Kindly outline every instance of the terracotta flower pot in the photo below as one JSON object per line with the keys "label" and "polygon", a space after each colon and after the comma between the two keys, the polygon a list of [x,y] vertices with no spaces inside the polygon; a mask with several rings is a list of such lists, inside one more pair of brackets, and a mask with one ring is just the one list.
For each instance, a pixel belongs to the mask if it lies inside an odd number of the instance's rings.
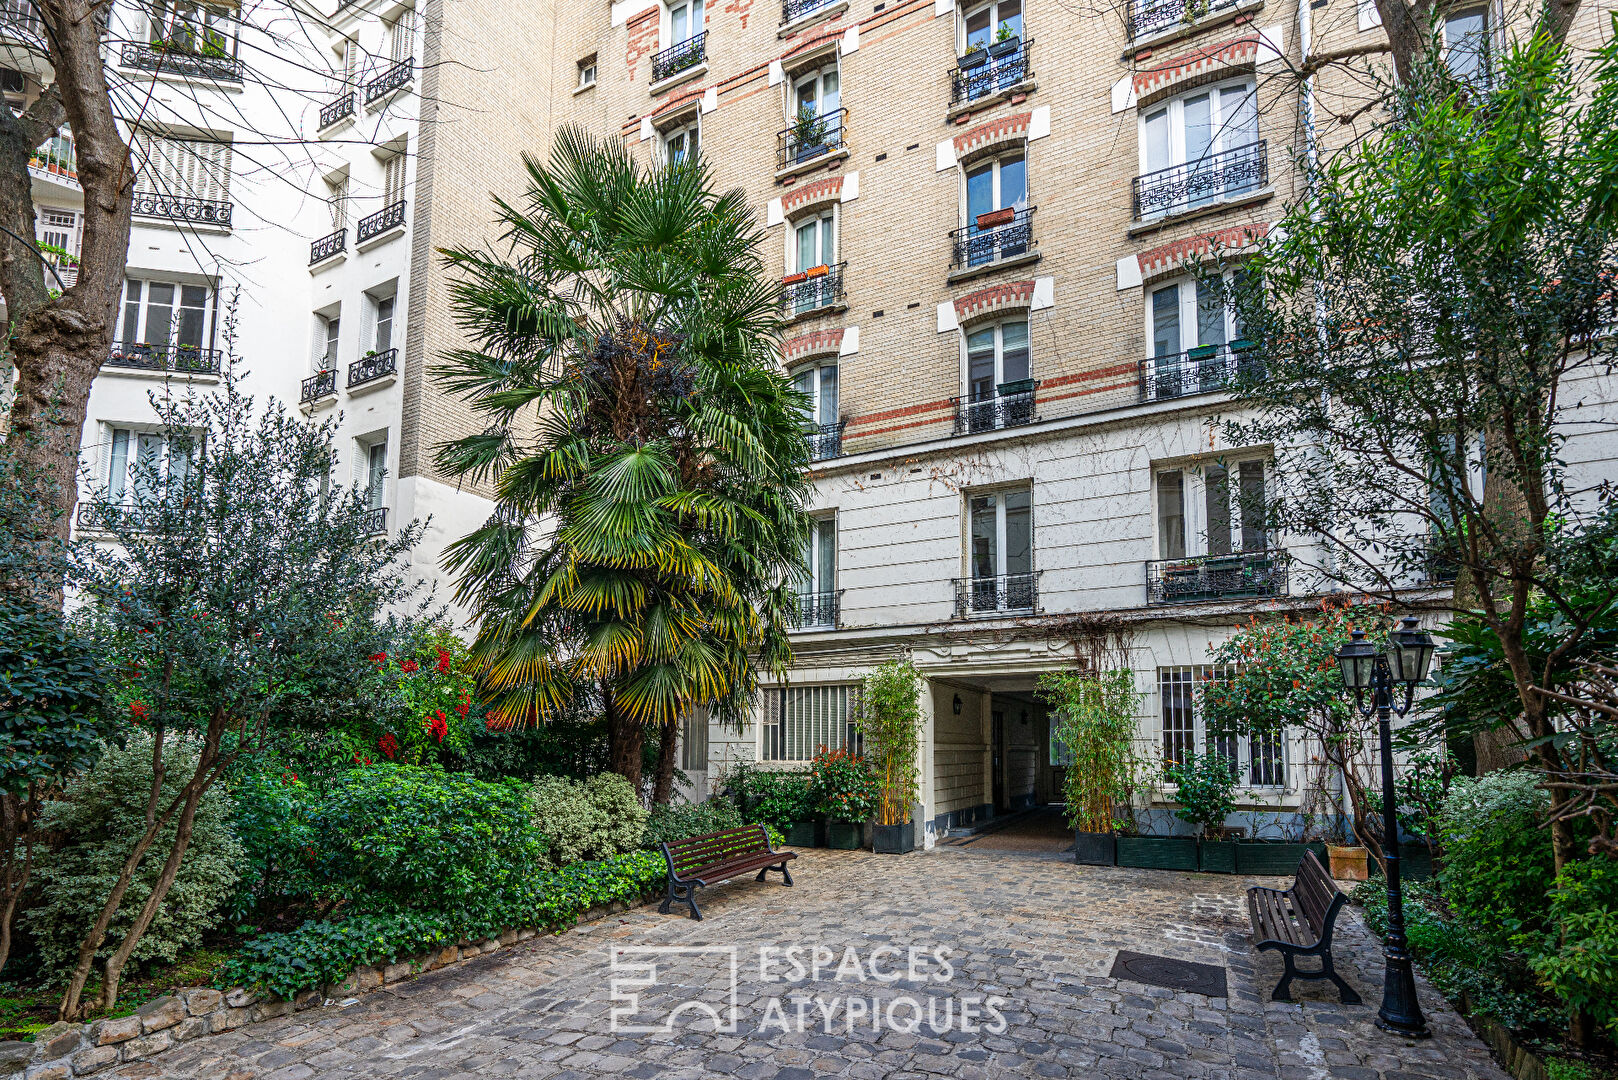
{"label": "terracotta flower pot", "polygon": [[977,215],[975,221],[978,229],[988,229],[1009,223],[1015,218],[1015,208],[1007,207]]}
{"label": "terracotta flower pot", "polygon": [[829,266],[824,264],[809,268],[804,273],[807,278],[814,278],[824,276],[829,273]]}
{"label": "terracotta flower pot", "polygon": [[808,274],[804,272],[799,272],[782,278],[782,286],[795,284],[807,280]]}
{"label": "terracotta flower pot", "polygon": [[1362,846],[1328,846],[1331,875],[1337,880],[1364,881],[1368,876],[1368,851]]}

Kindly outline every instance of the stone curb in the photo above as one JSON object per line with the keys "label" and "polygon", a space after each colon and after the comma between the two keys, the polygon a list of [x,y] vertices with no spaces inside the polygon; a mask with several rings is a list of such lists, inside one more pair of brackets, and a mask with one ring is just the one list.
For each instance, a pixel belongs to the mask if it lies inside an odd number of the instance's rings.
{"label": "stone curb", "polygon": [[[264,998],[247,989],[181,988],[144,1004],[131,1015],[80,1024],[59,1021],[38,1033],[33,1042],[0,1041],[0,1078],[23,1080],[62,1080],[96,1073],[113,1066],[148,1058],[200,1036],[233,1030],[242,1026],[341,1000],[534,938],[547,931],[532,927],[508,930],[484,941],[466,941],[397,963],[362,966],[340,982],[300,992],[291,1002]],[[635,904],[617,901],[590,909],[576,917],[575,925],[597,921],[651,901],[650,895]]]}

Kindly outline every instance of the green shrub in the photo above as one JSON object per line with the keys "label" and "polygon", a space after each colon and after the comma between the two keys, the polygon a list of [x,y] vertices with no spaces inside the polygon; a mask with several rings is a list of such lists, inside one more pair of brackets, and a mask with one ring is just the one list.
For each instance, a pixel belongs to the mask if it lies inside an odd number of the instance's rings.
{"label": "green shrub", "polygon": [[318,797],[307,795],[307,826],[290,828],[287,835],[293,846],[304,845],[304,867],[288,877],[315,898],[325,902],[344,901],[366,910],[432,909],[449,915],[481,905],[485,896],[531,876],[543,864],[544,842],[530,820],[524,791],[518,784],[493,784],[432,768],[374,764],[338,775]]}
{"label": "green shrub", "polygon": [[738,827],[743,823],[735,804],[725,799],[713,799],[700,804],[674,803],[653,807],[646,824],[642,846],[654,850],[660,844]]}
{"label": "green shrub", "polygon": [[747,819],[760,821],[784,831],[797,822],[812,820],[815,815],[809,775],[802,771],[763,771],[752,774],[749,793]]}
{"label": "green shrub", "polygon": [[1529,964],[1547,987],[1571,1007],[1586,1011],[1613,1038],[1618,1041],[1618,863],[1603,857],[1565,865],[1550,894],[1549,930],[1537,940],[1526,935],[1518,940],[1533,950]]}
{"label": "green shrub", "polygon": [[[41,828],[61,834],[65,841],[53,850],[38,852],[34,883],[41,901],[25,913],[21,923],[37,944],[45,972],[64,979],[75,965],[80,942],[98,917],[120,871],[145,828],[145,809],[152,779],[152,741],[145,736],[133,738],[125,749],[109,748],[91,771],[68,784],[61,799],[47,805]],[[133,963],[174,962],[181,953],[200,944],[235,885],[243,849],[231,830],[232,800],[225,790],[216,786],[202,797],[195,814],[192,835],[176,878],[130,958]],[[160,833],[135,874],[97,956],[110,957],[124,939],[156,883],[179,828],[175,819]],[[177,796],[197,764],[196,750],[170,736],[164,755],[163,805]]]}
{"label": "green shrub", "polygon": [[1548,795],[1535,786],[1537,778],[1529,772],[1497,771],[1476,779],[1457,777],[1436,818],[1444,861],[1438,877],[1445,897],[1456,913],[1499,944],[1505,944],[1515,932],[1542,929],[1547,907],[1545,898],[1555,871],[1549,832],[1541,826],[1541,816],[1548,803]]}
{"label": "green shrub", "polygon": [[663,885],[666,870],[661,854],[637,852],[600,862],[576,863],[558,870],[539,872],[519,881],[507,881],[504,889],[486,891],[477,902],[455,913],[425,910],[352,915],[333,922],[308,921],[290,932],[265,934],[248,943],[215,972],[215,985],[221,988],[243,985],[283,998],[340,981],[358,966],[397,962],[464,939],[487,939],[507,929],[533,927],[554,930],[566,929],[583,911],[613,901],[636,902]]}
{"label": "green shrub", "polygon": [[1214,752],[1198,755],[1187,755],[1185,761],[1169,763],[1165,771],[1166,778],[1177,786],[1175,798],[1179,805],[1176,816],[1189,823],[1199,826],[1199,836],[1223,835],[1225,819],[1235,810],[1234,793],[1237,777],[1234,763],[1222,754]]}
{"label": "green shrub", "polygon": [[308,821],[311,798],[305,786],[291,770],[265,765],[247,770],[231,787],[234,806],[233,830],[243,849],[240,886],[230,905],[232,917],[239,921],[249,919],[257,912],[270,913],[313,896],[308,851],[312,844]]}
{"label": "green shrub", "polygon": [[545,777],[533,783],[529,796],[533,822],[548,843],[550,863],[558,866],[581,860],[602,860],[637,849],[642,841],[647,815],[630,783],[618,774],[603,773],[581,782],[559,777]]}
{"label": "green shrub", "polygon": [[880,792],[880,782],[870,772],[866,762],[862,758],[843,749],[823,750],[812,759],[810,771],[810,790],[815,810],[832,820],[862,823],[872,818]]}

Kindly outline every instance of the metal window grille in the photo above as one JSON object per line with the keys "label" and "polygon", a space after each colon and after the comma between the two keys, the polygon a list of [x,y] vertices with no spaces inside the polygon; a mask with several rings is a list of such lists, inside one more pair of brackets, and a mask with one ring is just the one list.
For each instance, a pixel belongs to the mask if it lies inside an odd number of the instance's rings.
{"label": "metal window grille", "polygon": [[708,768],[708,718],[706,714],[694,712],[683,718],[681,728],[681,769],[685,772],[706,772]]}
{"label": "metal window grille", "polygon": [[1249,787],[1285,787],[1285,731],[1250,732],[1244,735],[1210,735],[1196,705],[1195,688],[1200,684],[1225,679],[1230,669],[1217,665],[1160,668],[1158,674],[1162,722],[1162,755],[1165,766],[1200,752],[1218,753],[1234,764],[1240,777],[1245,771],[1244,784]]}
{"label": "metal window grille", "polygon": [[859,689],[857,684],[779,688],[766,694],[766,712],[763,732],[762,761],[809,761],[823,747],[829,749],[848,749],[856,754],[863,753],[863,738],[854,722]]}

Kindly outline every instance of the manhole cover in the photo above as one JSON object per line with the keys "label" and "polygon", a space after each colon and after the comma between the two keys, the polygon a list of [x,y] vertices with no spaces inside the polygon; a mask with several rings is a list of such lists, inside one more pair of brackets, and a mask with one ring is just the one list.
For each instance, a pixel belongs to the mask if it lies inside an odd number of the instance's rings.
{"label": "manhole cover", "polygon": [[1211,997],[1227,997],[1226,970],[1222,967],[1120,950],[1110,972],[1110,977],[1196,993]]}

